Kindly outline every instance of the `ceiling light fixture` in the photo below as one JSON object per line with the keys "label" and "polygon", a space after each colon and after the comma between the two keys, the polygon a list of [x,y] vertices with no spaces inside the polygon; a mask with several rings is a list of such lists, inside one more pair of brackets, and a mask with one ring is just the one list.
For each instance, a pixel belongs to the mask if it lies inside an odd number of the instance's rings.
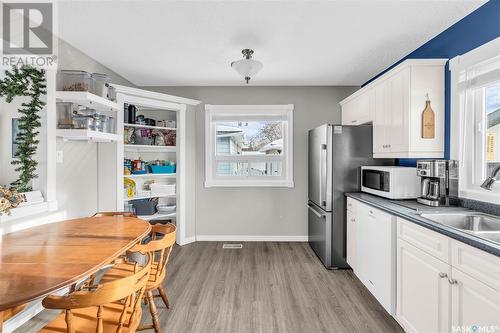
{"label": "ceiling light fixture", "polygon": [[243,76],[247,84],[249,83],[249,80],[263,68],[263,64],[259,61],[252,59],[252,54],[253,56],[254,51],[250,49],[242,49],[243,59],[236,61],[231,62],[231,67],[236,70],[239,74]]}

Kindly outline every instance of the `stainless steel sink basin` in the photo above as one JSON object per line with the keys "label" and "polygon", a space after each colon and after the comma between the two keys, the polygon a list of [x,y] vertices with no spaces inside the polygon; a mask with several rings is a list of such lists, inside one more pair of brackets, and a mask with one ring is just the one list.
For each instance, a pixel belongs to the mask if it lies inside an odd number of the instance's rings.
{"label": "stainless steel sink basin", "polygon": [[448,213],[422,213],[420,216],[427,219],[474,235],[500,244],[500,217],[485,214],[476,212],[450,212]]}
{"label": "stainless steel sink basin", "polygon": [[493,217],[489,215],[478,213],[425,213],[420,215],[430,220],[455,228],[469,231],[490,232],[500,232],[500,218]]}

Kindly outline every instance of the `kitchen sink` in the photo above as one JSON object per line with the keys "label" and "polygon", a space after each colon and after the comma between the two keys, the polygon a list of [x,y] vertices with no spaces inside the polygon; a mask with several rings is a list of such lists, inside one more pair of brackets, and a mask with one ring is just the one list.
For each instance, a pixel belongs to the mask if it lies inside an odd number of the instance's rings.
{"label": "kitchen sink", "polygon": [[500,232],[500,218],[493,217],[489,215],[478,213],[422,213],[421,217],[455,228],[470,231],[489,232],[487,231]]}
{"label": "kitchen sink", "polygon": [[452,212],[448,213],[422,213],[420,216],[435,222],[460,230],[497,243],[500,243],[500,217],[485,214],[476,212]]}

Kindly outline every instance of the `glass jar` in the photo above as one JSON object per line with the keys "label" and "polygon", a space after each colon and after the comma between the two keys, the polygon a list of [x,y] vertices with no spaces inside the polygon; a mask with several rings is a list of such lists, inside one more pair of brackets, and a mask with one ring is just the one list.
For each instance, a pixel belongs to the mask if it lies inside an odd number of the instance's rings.
{"label": "glass jar", "polygon": [[112,101],[116,102],[117,101],[116,96],[116,89],[112,86],[108,84],[107,83],[108,89],[108,94],[107,98]]}
{"label": "glass jar", "polygon": [[71,129],[74,127],[73,124],[73,117],[74,111],[78,111],[78,106],[70,102],[57,102],[56,106],[57,120],[57,128],[62,129]]}
{"label": "glass jar", "polygon": [[94,127],[94,122],[93,118],[94,117],[77,114],[75,114],[72,120],[74,129],[93,129]]}
{"label": "glass jar", "polygon": [[84,71],[76,70],[61,70],[59,75],[58,86],[57,90],[68,91],[86,91],[93,92],[93,83],[92,76],[88,73]]}
{"label": "glass jar", "polygon": [[92,73],[93,84],[93,88],[92,92],[96,95],[104,98],[108,98],[108,88],[110,81],[110,77],[106,74],[96,73]]}

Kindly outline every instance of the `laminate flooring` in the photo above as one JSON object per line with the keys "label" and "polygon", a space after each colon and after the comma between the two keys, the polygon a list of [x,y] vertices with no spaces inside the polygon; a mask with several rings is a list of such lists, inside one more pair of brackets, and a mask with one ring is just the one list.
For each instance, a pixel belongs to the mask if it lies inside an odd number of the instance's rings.
{"label": "laminate flooring", "polygon": [[[198,242],[174,248],[165,284],[172,309],[166,309],[160,298],[155,298],[163,332],[181,333],[196,332],[204,333],[211,332],[298,332],[403,332],[402,328],[382,307],[350,270],[326,270],[307,243],[295,242],[243,242],[243,249],[222,249],[222,242]],[[36,332],[58,312],[45,310],[15,331],[15,333],[27,333]],[[143,322],[150,322],[148,307],[143,306]]]}

